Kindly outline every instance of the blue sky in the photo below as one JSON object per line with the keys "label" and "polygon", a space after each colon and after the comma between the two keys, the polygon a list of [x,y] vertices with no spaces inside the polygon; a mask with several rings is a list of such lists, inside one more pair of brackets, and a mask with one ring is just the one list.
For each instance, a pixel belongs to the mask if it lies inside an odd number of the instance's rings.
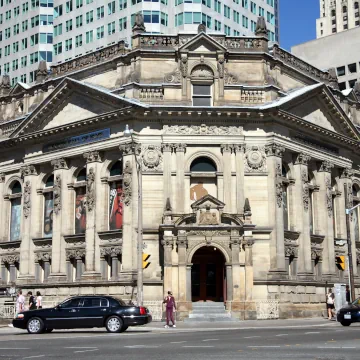
{"label": "blue sky", "polygon": [[299,44],[316,38],[316,20],[319,16],[319,0],[280,0],[280,46],[286,50],[290,50],[291,46]]}

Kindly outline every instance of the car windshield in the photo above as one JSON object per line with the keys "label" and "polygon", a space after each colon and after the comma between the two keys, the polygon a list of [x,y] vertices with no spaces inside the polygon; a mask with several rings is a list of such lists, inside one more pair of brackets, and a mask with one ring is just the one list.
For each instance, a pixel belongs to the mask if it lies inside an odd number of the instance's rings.
{"label": "car windshield", "polygon": [[360,303],[360,298],[356,299],[353,303],[352,301],[352,305],[358,305],[359,307]]}

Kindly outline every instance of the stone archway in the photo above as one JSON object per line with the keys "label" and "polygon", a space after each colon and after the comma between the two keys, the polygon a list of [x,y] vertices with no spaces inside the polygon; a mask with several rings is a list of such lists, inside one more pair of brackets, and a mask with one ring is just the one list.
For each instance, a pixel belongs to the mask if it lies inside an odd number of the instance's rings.
{"label": "stone archway", "polygon": [[221,250],[214,246],[202,246],[192,255],[191,276],[191,302],[202,301],[208,301],[223,302],[227,300],[226,287],[226,277],[225,258]]}

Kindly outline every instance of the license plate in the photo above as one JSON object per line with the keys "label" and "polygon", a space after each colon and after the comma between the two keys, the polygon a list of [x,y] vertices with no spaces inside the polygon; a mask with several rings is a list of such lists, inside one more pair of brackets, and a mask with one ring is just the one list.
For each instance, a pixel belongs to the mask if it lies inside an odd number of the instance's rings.
{"label": "license plate", "polygon": [[351,315],[349,314],[345,314],[344,317],[344,319],[351,319]]}

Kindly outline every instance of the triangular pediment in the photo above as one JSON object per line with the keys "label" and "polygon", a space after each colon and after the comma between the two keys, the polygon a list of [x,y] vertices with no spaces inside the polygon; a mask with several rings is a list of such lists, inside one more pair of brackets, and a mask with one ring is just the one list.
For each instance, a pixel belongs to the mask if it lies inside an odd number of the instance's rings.
{"label": "triangular pediment", "polygon": [[21,94],[25,92],[26,92],[26,90],[30,88],[28,85],[20,82],[17,82],[11,90],[9,94],[9,95],[13,95],[13,96]]}
{"label": "triangular pediment", "polygon": [[213,196],[209,194],[207,194],[198,200],[194,202],[191,206],[194,211],[195,211],[199,209],[214,209],[223,210],[225,205],[224,203]]}
{"label": "triangular pediment", "polygon": [[305,94],[295,97],[280,106],[281,109],[291,114],[301,118],[311,123],[330,131],[338,133],[345,136],[351,137],[357,140],[360,140],[359,133],[351,120],[342,108],[336,99],[326,85],[317,87]]}
{"label": "triangular pediment", "polygon": [[225,52],[228,50],[218,42],[205,33],[201,32],[196,36],[188,42],[180,47],[179,50],[181,52],[185,51],[198,53],[215,52],[219,51],[221,52]]}
{"label": "triangular pediment", "polygon": [[77,122],[126,107],[141,106],[143,104],[137,104],[110,93],[107,89],[99,88],[95,86],[77,81],[72,79],[66,78],[55,88],[53,92],[40,103],[25,119],[10,137],[14,137],[49,129]]}

